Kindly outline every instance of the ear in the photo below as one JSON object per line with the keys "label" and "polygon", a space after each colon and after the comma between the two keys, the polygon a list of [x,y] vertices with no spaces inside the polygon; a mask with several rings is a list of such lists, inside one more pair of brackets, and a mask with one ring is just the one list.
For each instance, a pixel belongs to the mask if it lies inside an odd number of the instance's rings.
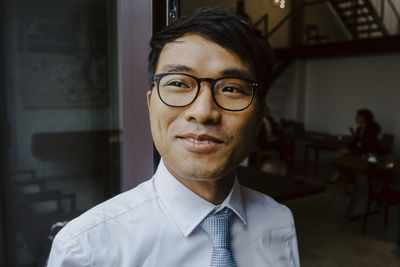
{"label": "ear", "polygon": [[147,100],[147,104],[148,108],[150,108],[151,100],[152,90],[148,90],[146,96]]}

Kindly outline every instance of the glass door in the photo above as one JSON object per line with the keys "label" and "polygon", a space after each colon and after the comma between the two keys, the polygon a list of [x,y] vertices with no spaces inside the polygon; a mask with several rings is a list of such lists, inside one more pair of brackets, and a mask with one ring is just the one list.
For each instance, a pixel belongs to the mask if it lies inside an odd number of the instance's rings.
{"label": "glass door", "polygon": [[116,0],[4,0],[2,11],[5,15],[1,39],[2,54],[0,67],[2,81],[1,109],[2,156],[0,165],[2,173],[2,212],[1,217],[2,243],[7,263],[1,262],[1,266],[45,266],[52,237],[63,224],[95,205],[120,192],[120,109],[116,61]]}

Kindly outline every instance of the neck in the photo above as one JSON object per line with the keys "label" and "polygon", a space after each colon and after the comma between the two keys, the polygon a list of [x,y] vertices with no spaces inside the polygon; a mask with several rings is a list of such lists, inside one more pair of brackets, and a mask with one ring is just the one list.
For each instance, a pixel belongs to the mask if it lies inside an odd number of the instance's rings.
{"label": "neck", "polygon": [[234,171],[223,177],[218,179],[208,180],[197,180],[193,179],[183,178],[175,173],[173,171],[169,170],[174,177],[185,186],[193,192],[204,199],[214,204],[214,205],[218,205],[222,203],[226,198],[231,190],[236,176],[236,172]]}

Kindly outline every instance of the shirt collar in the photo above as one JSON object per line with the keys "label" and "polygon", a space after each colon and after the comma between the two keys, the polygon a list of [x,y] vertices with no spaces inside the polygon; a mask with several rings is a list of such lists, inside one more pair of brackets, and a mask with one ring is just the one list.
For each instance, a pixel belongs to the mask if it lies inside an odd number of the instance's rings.
{"label": "shirt collar", "polygon": [[208,214],[213,212],[217,212],[225,207],[230,208],[242,221],[246,226],[247,222],[245,214],[239,182],[236,179],[232,188],[226,199],[220,205],[216,206],[212,203],[202,198],[183,185],[175,178],[170,173],[165,166],[162,159],[161,160],[155,174],[155,186],[162,203],[185,237],[189,235]]}

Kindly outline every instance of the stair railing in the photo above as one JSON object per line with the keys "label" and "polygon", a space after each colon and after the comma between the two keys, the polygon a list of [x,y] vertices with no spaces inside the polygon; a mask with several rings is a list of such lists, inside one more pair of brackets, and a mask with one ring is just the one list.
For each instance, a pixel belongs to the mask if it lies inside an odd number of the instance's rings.
{"label": "stair railing", "polygon": [[301,4],[293,8],[282,20],[271,29],[271,31],[265,31],[267,39],[271,37],[286,21],[290,18],[299,10],[308,6],[316,5],[324,3],[330,0],[316,0],[314,1],[310,1],[303,4]]}
{"label": "stair railing", "polygon": [[[268,32],[269,23],[269,19],[268,14],[263,15],[260,19],[253,24],[257,27],[264,21],[264,27],[263,32],[267,39],[271,37],[284,23],[288,20],[299,10],[308,6],[316,5],[324,3],[330,0],[316,0],[314,1],[309,1],[303,4],[301,4],[295,7],[279,22]],[[386,6],[390,7],[390,9],[393,13],[393,15],[397,21],[397,29],[394,31],[388,29],[391,34],[400,34],[400,13],[396,6],[393,2],[393,0],[375,0],[371,0],[371,1],[378,12],[379,9],[380,18],[383,24],[386,16],[387,19],[387,13]],[[388,5],[385,3],[387,1]],[[379,1],[379,3],[376,2]]]}
{"label": "stair railing", "polygon": [[269,19],[268,14],[266,14],[259,19],[259,20],[254,23],[254,26],[257,28],[263,21],[264,23],[264,31],[263,29],[264,36],[267,36],[268,31],[268,27]]}
{"label": "stair railing", "polygon": [[[372,4],[375,8],[377,11],[382,24],[386,27],[387,31],[392,35],[396,34],[400,34],[400,11],[399,13],[400,4],[398,7],[394,4],[393,0],[370,0]],[[394,18],[396,20],[395,25],[392,24]]]}
{"label": "stair railing", "polygon": [[393,11],[395,16],[397,19],[397,34],[400,34],[400,13],[396,6],[394,4],[392,0],[388,0],[388,2]]}

